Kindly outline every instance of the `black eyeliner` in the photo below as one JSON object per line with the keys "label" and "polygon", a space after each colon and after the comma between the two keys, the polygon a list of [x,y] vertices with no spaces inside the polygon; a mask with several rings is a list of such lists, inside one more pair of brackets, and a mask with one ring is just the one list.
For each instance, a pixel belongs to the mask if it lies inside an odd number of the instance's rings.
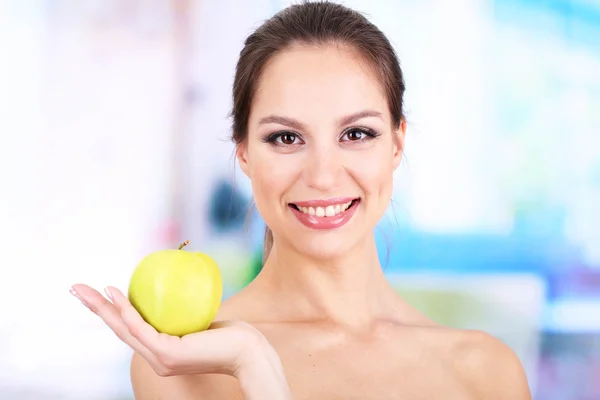
{"label": "black eyeliner", "polygon": [[278,143],[276,140],[286,135],[294,136],[297,141],[302,141],[301,135],[295,132],[287,130],[282,130],[280,131],[276,131],[261,139],[262,142],[265,143],[271,144],[271,145],[280,147],[293,146],[291,145]]}
{"label": "black eyeliner", "polygon": [[278,138],[285,134],[292,134],[297,136],[295,133],[287,131],[276,131],[263,138],[262,141],[265,143],[271,143],[275,142]]}
{"label": "black eyeliner", "polygon": [[382,135],[378,132],[370,128],[363,126],[354,126],[344,130],[342,133],[342,136],[349,133],[349,132],[356,131],[360,131],[366,135],[370,138],[376,138]]}

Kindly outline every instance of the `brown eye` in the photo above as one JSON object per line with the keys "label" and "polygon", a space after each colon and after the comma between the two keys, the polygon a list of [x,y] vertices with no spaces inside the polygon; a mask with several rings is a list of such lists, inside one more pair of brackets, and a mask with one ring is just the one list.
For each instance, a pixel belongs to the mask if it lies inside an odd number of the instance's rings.
{"label": "brown eye", "polygon": [[304,143],[300,135],[296,133],[292,132],[280,131],[281,132],[276,132],[261,140],[266,143],[268,143],[274,146],[296,146],[301,145]]}
{"label": "brown eye", "polygon": [[359,129],[355,129],[348,131],[345,135],[348,141],[356,141],[364,139],[367,136],[366,133]]}
{"label": "brown eye", "polygon": [[286,145],[293,145],[296,139],[296,135],[295,135],[291,133],[284,133],[280,135],[280,140],[282,143]]}
{"label": "brown eye", "polygon": [[350,140],[358,140],[362,139],[364,135],[362,132],[358,131],[351,131],[348,136]]}
{"label": "brown eye", "polygon": [[345,131],[341,137],[341,141],[345,142],[350,141],[363,142],[377,138],[380,134],[369,128],[358,127],[354,127],[356,128],[351,128]]}

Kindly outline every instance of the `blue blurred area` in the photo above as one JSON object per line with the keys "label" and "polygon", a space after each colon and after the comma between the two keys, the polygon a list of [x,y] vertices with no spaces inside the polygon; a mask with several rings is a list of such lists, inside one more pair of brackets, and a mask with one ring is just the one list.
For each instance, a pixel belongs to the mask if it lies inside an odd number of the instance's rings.
{"label": "blue blurred area", "polygon": [[600,7],[597,1],[591,0],[495,0],[493,3],[495,16],[498,21],[521,25],[522,28],[530,30],[538,35],[558,35],[573,44],[580,43],[595,51],[600,47]]}
{"label": "blue blurred area", "polygon": [[247,216],[249,200],[245,193],[238,189],[228,180],[218,180],[211,194],[209,209],[210,223],[214,230],[220,234],[242,229]]}
{"label": "blue blurred area", "polygon": [[[553,268],[558,264],[563,264],[569,261],[572,251],[559,239],[532,238],[515,235],[506,237],[480,234],[467,234],[447,235],[405,230],[396,230],[393,238],[383,237],[378,241],[379,249],[382,254],[390,253],[389,268],[397,268],[409,272],[426,269],[433,272],[449,270],[458,273],[486,272],[519,273],[523,272],[550,275]],[[390,249],[390,240],[392,245]]]}

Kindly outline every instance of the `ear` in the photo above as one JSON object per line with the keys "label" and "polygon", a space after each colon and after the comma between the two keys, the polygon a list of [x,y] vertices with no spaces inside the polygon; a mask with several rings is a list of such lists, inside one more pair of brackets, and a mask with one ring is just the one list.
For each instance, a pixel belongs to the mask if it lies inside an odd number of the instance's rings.
{"label": "ear", "polygon": [[396,170],[400,163],[402,159],[403,152],[405,139],[406,127],[406,123],[405,119],[402,119],[399,128],[394,132],[393,163],[394,170]]}
{"label": "ear", "polygon": [[247,146],[246,142],[243,142],[236,146],[236,157],[237,159],[241,169],[248,178],[250,177],[249,174],[248,157]]}

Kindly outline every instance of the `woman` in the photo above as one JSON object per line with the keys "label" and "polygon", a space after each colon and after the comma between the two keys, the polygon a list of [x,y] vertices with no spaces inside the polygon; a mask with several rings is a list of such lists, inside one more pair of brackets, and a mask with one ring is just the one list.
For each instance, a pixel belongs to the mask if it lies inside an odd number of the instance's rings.
{"label": "woman", "polygon": [[211,330],[179,338],[161,335],[145,323],[117,288],[107,288],[108,300],[87,285],[75,285],[72,292],[114,330],[118,337],[135,350],[130,373],[137,400],[172,399],[464,399],[530,399],[528,384],[518,358],[507,346],[482,332],[449,329],[438,325],[404,302],[386,281],[378,259],[373,231],[391,199],[393,174],[401,160],[406,124],[403,112],[404,81],[396,56],[386,37],[363,16],[340,5],[320,2],[291,6],[271,18],[247,39],[238,63],[233,90],[233,135],[241,168],[251,181],[255,203],[267,225],[264,269],[251,284],[223,303]]}

